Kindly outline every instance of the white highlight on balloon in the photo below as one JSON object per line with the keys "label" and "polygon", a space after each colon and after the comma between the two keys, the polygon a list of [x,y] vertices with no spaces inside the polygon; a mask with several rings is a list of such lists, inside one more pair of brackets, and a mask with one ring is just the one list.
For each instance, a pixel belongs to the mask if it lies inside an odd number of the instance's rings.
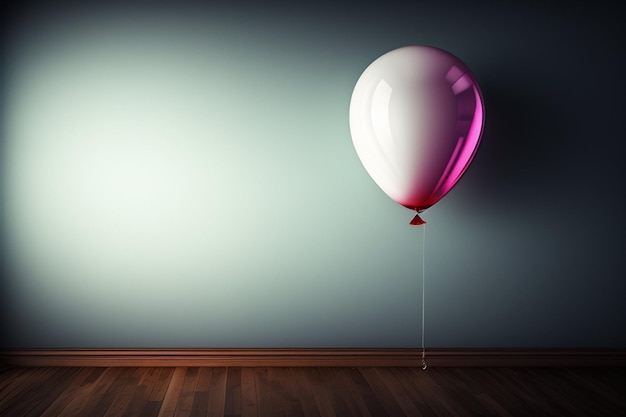
{"label": "white highlight on balloon", "polygon": [[383,78],[378,84],[373,95],[371,107],[371,114],[372,124],[375,135],[385,154],[392,152],[393,138],[389,118],[389,108],[391,99],[392,89]]}

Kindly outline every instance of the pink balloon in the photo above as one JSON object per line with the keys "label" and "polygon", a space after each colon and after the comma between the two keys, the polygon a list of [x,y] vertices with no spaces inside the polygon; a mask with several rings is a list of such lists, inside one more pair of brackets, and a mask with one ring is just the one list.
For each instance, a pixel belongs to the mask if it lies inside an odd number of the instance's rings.
{"label": "pink balloon", "polygon": [[[474,157],[480,142],[484,123],[484,109],[482,95],[475,77],[460,60],[448,52],[430,46],[407,46],[384,54],[367,67],[357,82],[352,95],[350,106],[350,127],[353,143],[360,159],[370,176],[387,195],[400,204],[419,213],[435,204],[449,192],[464,173]],[[415,225],[426,223],[417,214],[411,223]]]}

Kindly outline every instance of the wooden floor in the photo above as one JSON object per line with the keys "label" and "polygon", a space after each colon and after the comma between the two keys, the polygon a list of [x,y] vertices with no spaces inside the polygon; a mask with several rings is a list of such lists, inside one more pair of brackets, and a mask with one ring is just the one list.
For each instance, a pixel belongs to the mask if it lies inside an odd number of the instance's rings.
{"label": "wooden floor", "polygon": [[333,416],[338,417],[367,416],[626,416],[626,368],[433,368],[423,371],[419,368],[344,368],[340,367],[320,368],[224,368],[214,367],[194,368],[53,367],[49,368],[14,368],[0,372],[0,417],[53,416],[89,417],[140,416]]}

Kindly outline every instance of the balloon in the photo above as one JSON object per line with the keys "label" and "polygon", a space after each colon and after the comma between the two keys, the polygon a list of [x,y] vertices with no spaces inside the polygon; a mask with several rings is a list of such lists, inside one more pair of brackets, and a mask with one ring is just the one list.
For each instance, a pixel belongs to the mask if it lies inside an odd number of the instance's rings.
{"label": "balloon", "polygon": [[376,184],[390,197],[398,203],[418,213],[410,224],[417,225],[425,223],[419,216],[420,212],[434,205],[452,189],[472,161],[479,145],[484,123],[484,112],[482,95],[476,80],[470,71],[458,58],[443,50],[427,46],[407,46],[388,52],[377,59],[366,68],[355,85],[350,104],[350,129],[354,146],[363,165]]}

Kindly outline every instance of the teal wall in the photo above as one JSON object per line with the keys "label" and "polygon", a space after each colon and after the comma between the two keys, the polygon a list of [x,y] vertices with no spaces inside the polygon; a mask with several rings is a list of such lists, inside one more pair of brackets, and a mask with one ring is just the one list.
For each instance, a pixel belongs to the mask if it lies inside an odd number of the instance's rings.
{"label": "teal wall", "polygon": [[[89,8],[16,7],[5,32],[2,142],[4,271],[2,281],[4,347],[416,347],[420,344],[422,255],[426,249],[426,345],[432,347],[626,347],[624,294],[623,133],[624,60],[615,16],[600,5],[588,10],[535,9],[531,6],[455,5],[396,7],[319,5],[302,7],[112,6]],[[473,165],[452,192],[422,216],[428,221],[425,249],[422,245],[423,229],[408,226],[413,214],[389,199],[367,175],[353,149],[348,124],[348,106],[355,81],[368,64],[386,51],[410,44],[430,44],[453,52],[473,70],[485,94],[487,125],[483,142]],[[593,18],[594,26],[579,25],[578,18]]]}

